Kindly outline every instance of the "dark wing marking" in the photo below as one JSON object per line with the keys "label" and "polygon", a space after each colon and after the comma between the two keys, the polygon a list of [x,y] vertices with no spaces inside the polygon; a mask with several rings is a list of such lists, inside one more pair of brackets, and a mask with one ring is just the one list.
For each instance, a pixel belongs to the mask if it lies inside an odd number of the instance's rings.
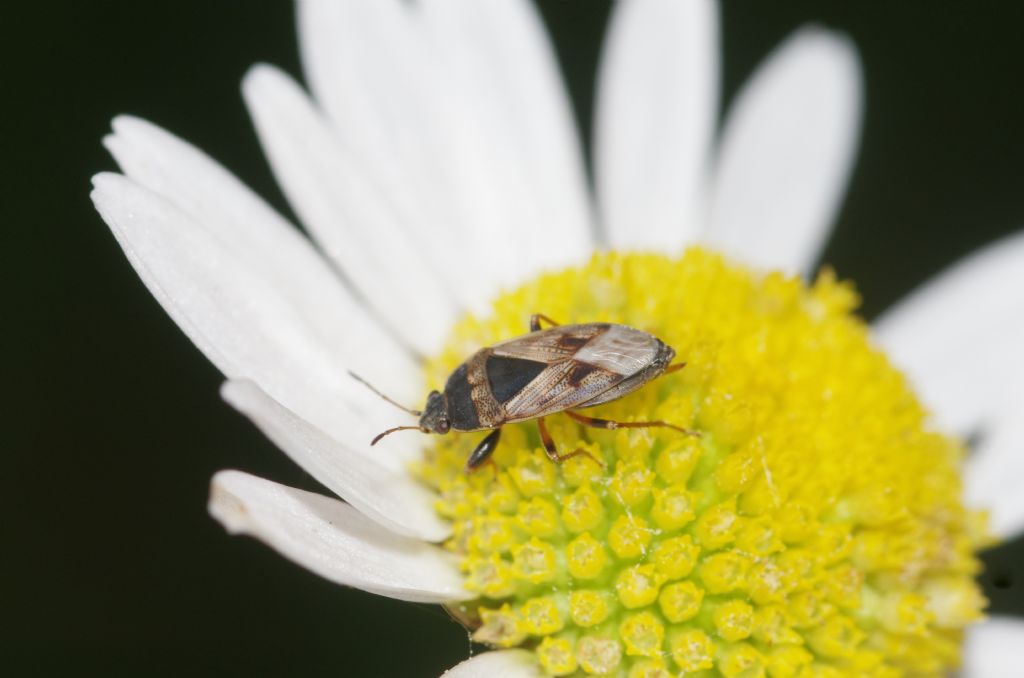
{"label": "dark wing marking", "polygon": [[498,403],[504,403],[514,396],[537,377],[548,366],[544,362],[494,355],[487,357],[485,365],[486,372],[491,391]]}
{"label": "dark wing marking", "polygon": [[550,364],[571,358],[591,340],[609,329],[610,325],[606,323],[590,323],[590,324],[558,326],[527,334],[498,344],[492,347],[493,354],[498,356],[523,359]]}
{"label": "dark wing marking", "polygon": [[527,420],[576,407],[583,403],[593,399],[622,381],[623,377],[612,372],[570,359],[549,366],[543,371],[525,388],[503,405],[509,422]]}

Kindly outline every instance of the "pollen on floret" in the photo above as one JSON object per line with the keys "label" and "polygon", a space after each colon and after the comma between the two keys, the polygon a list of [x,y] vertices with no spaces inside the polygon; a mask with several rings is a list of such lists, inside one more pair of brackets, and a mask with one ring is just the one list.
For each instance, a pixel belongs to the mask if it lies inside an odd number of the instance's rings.
{"label": "pollen on floret", "polygon": [[560,451],[585,450],[559,465],[548,458],[533,422],[505,426],[491,466],[466,475],[462,467],[482,433],[434,437],[412,471],[436,492],[437,513],[452,522],[452,537],[445,543],[475,600],[457,606],[475,641],[497,648],[530,646],[545,675],[616,675],[636,678],[699,675],[790,677],[940,675],[956,667],[964,628],[981,617],[985,601],[975,581],[978,549],[990,543],[981,513],[968,511],[960,503],[962,444],[935,431],[904,379],[872,345],[865,325],[852,313],[858,301],[854,289],[827,270],[810,286],[780,273],[756,273],[695,247],[676,259],[650,254],[600,253],[580,267],[548,273],[496,299],[488,318],[467,316],[453,329],[451,341],[427,366],[427,387],[440,389],[456,366],[478,348],[524,334],[530,314],[541,312],[564,323],[606,321],[649,331],[674,348],[685,368],[593,410],[593,416],[623,422],[662,420],[695,432],[692,436],[667,428],[601,430],[584,427],[556,412],[544,420]]}

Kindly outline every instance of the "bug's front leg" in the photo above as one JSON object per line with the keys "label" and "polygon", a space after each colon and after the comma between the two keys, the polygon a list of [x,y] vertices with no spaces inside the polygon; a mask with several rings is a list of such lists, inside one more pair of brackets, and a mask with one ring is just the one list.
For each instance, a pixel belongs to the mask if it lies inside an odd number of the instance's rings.
{"label": "bug's front leg", "polygon": [[584,455],[588,457],[603,468],[606,465],[587,451],[580,448],[565,454],[559,454],[556,446],[547,428],[543,417],[536,419],[542,443],[547,454],[553,462],[560,463],[577,456]]}
{"label": "bug's front leg", "polygon": [[546,315],[537,313],[532,315],[530,319],[530,331],[535,332],[541,330],[541,322],[542,320],[551,326],[558,326],[559,324]]}
{"label": "bug's front leg", "polygon": [[467,473],[475,470],[490,460],[490,457],[496,448],[500,438],[501,429],[497,428],[485,437],[478,445],[471,454],[467,460],[464,468]]}
{"label": "bug's front leg", "polygon": [[700,437],[701,432],[683,428],[663,421],[631,422],[621,422],[585,416],[574,411],[566,410],[565,414],[577,422],[586,426],[611,430],[622,428],[635,428],[664,427],[672,429],[691,436]]}

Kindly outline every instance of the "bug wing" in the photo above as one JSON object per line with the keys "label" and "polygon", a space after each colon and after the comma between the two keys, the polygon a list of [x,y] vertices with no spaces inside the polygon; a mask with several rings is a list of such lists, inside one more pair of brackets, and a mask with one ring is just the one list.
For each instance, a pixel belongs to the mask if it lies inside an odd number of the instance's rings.
{"label": "bug wing", "polygon": [[492,346],[493,355],[511,358],[515,358],[551,364],[571,358],[590,341],[599,335],[606,332],[611,326],[606,323],[592,323],[588,324],[558,326],[531,333]]}
{"label": "bug wing", "polygon": [[531,383],[503,404],[509,421],[513,422],[531,419],[574,408],[599,396],[622,381],[624,376],[569,358],[546,367]]}
{"label": "bug wing", "polygon": [[546,363],[546,367],[523,388],[503,404],[510,421],[529,419],[564,410],[613,400],[634,390],[654,376],[647,376],[652,367],[657,369],[667,347],[652,335],[626,326],[593,323],[584,325],[562,326],[530,334],[493,347],[494,355]]}

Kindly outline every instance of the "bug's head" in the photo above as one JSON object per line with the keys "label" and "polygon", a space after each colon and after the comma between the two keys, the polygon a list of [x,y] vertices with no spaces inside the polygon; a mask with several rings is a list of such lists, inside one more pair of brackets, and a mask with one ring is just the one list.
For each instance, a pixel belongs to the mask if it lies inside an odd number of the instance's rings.
{"label": "bug's head", "polygon": [[419,423],[420,430],[430,433],[444,434],[448,433],[451,427],[451,422],[448,410],[448,404],[444,395],[437,391],[432,391],[429,395]]}

